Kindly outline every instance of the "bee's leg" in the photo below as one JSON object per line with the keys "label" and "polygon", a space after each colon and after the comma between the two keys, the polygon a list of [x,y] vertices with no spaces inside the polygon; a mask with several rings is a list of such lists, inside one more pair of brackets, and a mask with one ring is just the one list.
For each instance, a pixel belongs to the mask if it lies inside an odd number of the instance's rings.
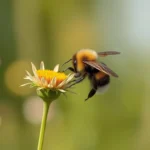
{"label": "bee's leg", "polygon": [[91,89],[91,90],[88,95],[88,96],[85,100],[85,101],[89,99],[90,98],[95,95],[96,91],[96,89]]}
{"label": "bee's leg", "polygon": [[[78,78],[81,76],[81,73],[75,71],[75,69],[71,67],[69,67],[62,71],[63,72],[64,72],[68,70],[69,70],[75,73],[75,76],[73,77]],[[84,76],[84,75],[83,74],[83,76]]]}
{"label": "bee's leg", "polygon": [[79,78],[79,77],[75,80],[71,81],[73,82],[75,83],[72,83],[69,87],[69,88],[78,83],[79,83],[85,79],[86,75],[85,73],[84,75]]}
{"label": "bee's leg", "polygon": [[85,100],[85,101],[94,96],[96,92],[98,87],[97,86],[97,82],[94,76],[91,78],[92,88],[90,92],[89,92],[88,96]]}
{"label": "bee's leg", "polygon": [[75,72],[74,68],[70,67],[67,68],[61,72],[64,72],[68,70],[73,71],[71,72]]}
{"label": "bee's leg", "polygon": [[82,82],[80,81],[84,80],[85,77],[82,76],[82,77],[72,81],[73,82],[75,82],[71,84],[68,88],[69,88],[76,84]]}
{"label": "bee's leg", "polygon": [[[75,82],[79,83],[78,82],[78,80],[80,80],[82,78],[84,79],[85,77],[83,78],[81,75],[80,73],[75,73],[74,77],[76,78],[78,78],[71,81],[70,82],[70,83]],[[81,82],[83,80],[79,81]]]}

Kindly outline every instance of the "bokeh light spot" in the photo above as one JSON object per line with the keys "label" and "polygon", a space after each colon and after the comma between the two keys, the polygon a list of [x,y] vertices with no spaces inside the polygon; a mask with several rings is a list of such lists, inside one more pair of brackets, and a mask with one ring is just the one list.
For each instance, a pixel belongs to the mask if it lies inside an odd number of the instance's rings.
{"label": "bokeh light spot", "polygon": [[[42,99],[36,96],[31,96],[33,97],[29,97],[24,103],[23,108],[23,113],[27,121],[33,124],[40,124],[42,119],[43,107],[43,101],[41,100]],[[56,112],[56,103],[54,102],[52,102],[50,106],[50,110],[49,111],[47,120],[49,121],[50,120],[55,116]]]}
{"label": "bokeh light spot", "polygon": [[32,92],[33,89],[31,89],[27,87],[20,87],[20,85],[24,83],[24,79],[23,79],[25,76],[25,70],[31,70],[30,64],[29,61],[25,61],[21,60],[20,61],[16,61],[10,64],[7,69],[5,73],[5,83],[9,90],[17,95],[23,96],[27,95]]}

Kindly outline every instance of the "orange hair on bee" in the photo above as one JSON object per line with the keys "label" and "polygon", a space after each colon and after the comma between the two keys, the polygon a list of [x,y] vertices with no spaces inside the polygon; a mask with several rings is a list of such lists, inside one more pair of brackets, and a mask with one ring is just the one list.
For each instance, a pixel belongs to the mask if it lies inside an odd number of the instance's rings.
{"label": "orange hair on bee", "polygon": [[76,53],[76,57],[78,65],[77,66],[77,71],[83,71],[84,69],[85,63],[84,65],[83,60],[86,60],[93,61],[97,60],[98,56],[96,52],[93,50],[87,49],[83,49],[81,50]]}
{"label": "orange hair on bee", "polygon": [[104,77],[105,75],[106,77],[106,74],[102,72],[99,72],[95,74],[95,78],[98,80]]}

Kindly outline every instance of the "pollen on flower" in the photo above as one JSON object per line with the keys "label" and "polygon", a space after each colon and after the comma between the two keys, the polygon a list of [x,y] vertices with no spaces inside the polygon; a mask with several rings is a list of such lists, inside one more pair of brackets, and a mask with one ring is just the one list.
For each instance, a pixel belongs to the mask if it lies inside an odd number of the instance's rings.
{"label": "pollen on flower", "polygon": [[46,83],[50,83],[53,78],[54,78],[58,79],[56,81],[56,85],[58,85],[59,84],[67,78],[67,77],[68,76],[63,73],[57,72],[50,70],[37,70],[37,74],[40,79],[43,78],[48,82]]}

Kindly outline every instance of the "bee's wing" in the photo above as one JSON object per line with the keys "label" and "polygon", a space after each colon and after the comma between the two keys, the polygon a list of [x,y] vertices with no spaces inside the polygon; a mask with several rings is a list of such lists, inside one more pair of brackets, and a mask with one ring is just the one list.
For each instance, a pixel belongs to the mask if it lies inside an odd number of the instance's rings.
{"label": "bee's wing", "polygon": [[102,57],[104,57],[108,55],[113,55],[120,54],[120,52],[114,51],[107,51],[103,52],[98,52],[97,54]]}
{"label": "bee's wing", "polygon": [[118,77],[118,75],[109,68],[103,63],[99,63],[92,61],[84,61],[82,62],[94,68],[107,74],[115,77]]}

